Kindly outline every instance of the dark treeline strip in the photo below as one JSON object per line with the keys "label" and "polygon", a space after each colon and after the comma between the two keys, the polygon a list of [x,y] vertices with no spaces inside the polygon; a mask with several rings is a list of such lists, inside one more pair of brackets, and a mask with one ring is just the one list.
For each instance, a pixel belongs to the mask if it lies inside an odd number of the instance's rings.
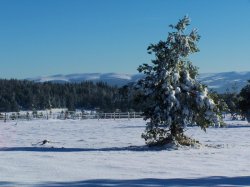
{"label": "dark treeline strip", "polygon": [[[120,88],[112,86],[102,82],[94,83],[89,81],[80,83],[54,83],[50,82],[40,83],[24,80],[18,80],[14,79],[8,80],[4,79],[0,79],[0,112],[17,112],[21,110],[43,110],[53,108],[68,108],[68,110],[83,109],[98,109],[102,112],[114,112],[117,108],[124,112],[131,111],[131,110],[139,112],[152,103],[145,103],[145,100],[139,95],[141,95],[139,91],[135,91],[131,85],[124,86]],[[229,112],[233,115],[234,114],[247,113],[250,109],[249,101],[250,91],[250,81],[249,84],[241,90],[240,94],[227,92],[227,93],[216,95],[226,103]]]}
{"label": "dark treeline strip", "polygon": [[0,79],[0,111],[5,112],[25,110],[42,110],[52,108],[68,108],[69,110],[82,109],[94,109],[98,108],[104,112],[112,112],[119,108],[122,111],[127,111],[132,109],[136,111],[139,111],[140,106],[136,105],[132,100],[131,92],[129,91],[130,87],[126,86],[121,88],[110,86],[105,83],[100,82],[100,83],[87,82],[77,83],[63,83],[65,84],[48,82],[42,83],[36,83],[31,81],[23,80],[17,80],[13,79],[9,80],[4,79]]}

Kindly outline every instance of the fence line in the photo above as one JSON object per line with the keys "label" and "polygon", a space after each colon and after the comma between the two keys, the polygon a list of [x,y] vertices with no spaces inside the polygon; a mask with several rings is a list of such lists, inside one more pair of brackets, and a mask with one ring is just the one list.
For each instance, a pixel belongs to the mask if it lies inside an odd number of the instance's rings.
{"label": "fence line", "polygon": [[114,119],[114,120],[118,119],[122,119],[127,118],[128,120],[132,118],[142,118],[142,112],[123,112],[103,113],[89,113],[91,114],[83,113],[78,113],[71,111],[67,111],[69,112],[57,113],[46,113],[34,114],[27,112],[26,114],[14,113],[0,113],[0,121],[4,121],[4,122],[12,120],[27,120],[46,119],[59,119],[63,120],[70,119],[78,120],[89,119],[99,119],[97,120],[104,119]]}

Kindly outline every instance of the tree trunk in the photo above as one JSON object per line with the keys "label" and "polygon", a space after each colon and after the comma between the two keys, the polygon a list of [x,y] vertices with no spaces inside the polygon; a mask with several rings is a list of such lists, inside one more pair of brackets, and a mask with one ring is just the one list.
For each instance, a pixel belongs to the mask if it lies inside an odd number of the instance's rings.
{"label": "tree trunk", "polygon": [[170,128],[171,135],[174,137],[176,137],[183,134],[183,128],[176,124],[174,126],[173,124]]}

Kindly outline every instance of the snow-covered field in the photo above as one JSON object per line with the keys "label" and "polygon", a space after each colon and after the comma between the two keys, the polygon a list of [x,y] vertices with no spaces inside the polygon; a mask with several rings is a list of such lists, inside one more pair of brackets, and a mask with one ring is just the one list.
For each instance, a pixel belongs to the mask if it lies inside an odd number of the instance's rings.
{"label": "snow-covered field", "polygon": [[[25,186],[52,187],[71,186],[76,187],[85,186],[113,186],[117,187],[124,186],[224,186],[250,186],[250,123],[248,127],[247,121],[226,121],[230,126],[227,128],[209,128],[206,133],[196,127],[188,128],[186,133],[199,141],[204,145],[211,145],[208,147],[204,146],[200,148],[186,148],[158,150],[152,150],[144,146],[144,140],[140,138],[141,134],[145,127],[145,123],[142,119],[98,120],[90,119],[92,120],[49,120],[17,121],[0,122],[0,186]],[[51,142],[43,145],[40,142],[46,139]]]}

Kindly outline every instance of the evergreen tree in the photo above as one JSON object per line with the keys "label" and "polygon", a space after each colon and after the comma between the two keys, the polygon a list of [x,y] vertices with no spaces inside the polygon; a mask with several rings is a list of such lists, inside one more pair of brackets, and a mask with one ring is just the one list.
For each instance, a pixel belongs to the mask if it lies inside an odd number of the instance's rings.
{"label": "evergreen tree", "polygon": [[248,122],[250,122],[250,80],[248,80],[248,84],[244,87],[242,89],[239,95],[240,95],[241,101],[240,99],[239,106],[240,108],[244,116],[245,115],[247,118]]}
{"label": "evergreen tree", "polygon": [[151,64],[144,64],[139,66],[138,71],[144,73],[146,77],[138,81],[137,87],[144,93],[141,97],[147,102],[151,104],[144,109],[145,120],[150,120],[146,125],[146,129],[142,136],[145,140],[147,145],[163,145],[170,143],[176,142],[183,145],[189,145],[192,143],[190,138],[187,137],[183,134],[185,126],[190,124],[199,126],[204,130],[210,125],[220,125],[221,121],[221,116],[219,111],[218,104],[214,102],[205,85],[203,85],[197,81],[198,68],[192,65],[188,58],[190,54],[198,52],[199,50],[196,43],[199,41],[200,37],[195,29],[188,34],[185,34],[186,27],[191,23],[188,17],[184,17],[175,25],[169,25],[174,31],[169,33],[167,39],[156,44],[151,44],[148,48],[148,53],[150,54],[154,53],[155,57]]}
{"label": "evergreen tree", "polygon": [[[31,81],[23,80],[18,80],[12,79],[10,80],[0,79],[0,112],[8,112],[13,111],[17,112],[20,110],[43,110],[52,108],[63,108],[67,107],[70,111],[77,109],[94,109],[98,107],[101,110],[107,112],[113,112],[116,108],[120,108],[121,106],[131,106],[132,100],[126,100],[122,98],[124,96],[120,96],[119,88],[111,86],[105,83],[95,83],[87,81],[88,82],[74,83],[53,83],[49,82],[41,83],[36,83]],[[127,107],[125,108],[127,112]]]}

